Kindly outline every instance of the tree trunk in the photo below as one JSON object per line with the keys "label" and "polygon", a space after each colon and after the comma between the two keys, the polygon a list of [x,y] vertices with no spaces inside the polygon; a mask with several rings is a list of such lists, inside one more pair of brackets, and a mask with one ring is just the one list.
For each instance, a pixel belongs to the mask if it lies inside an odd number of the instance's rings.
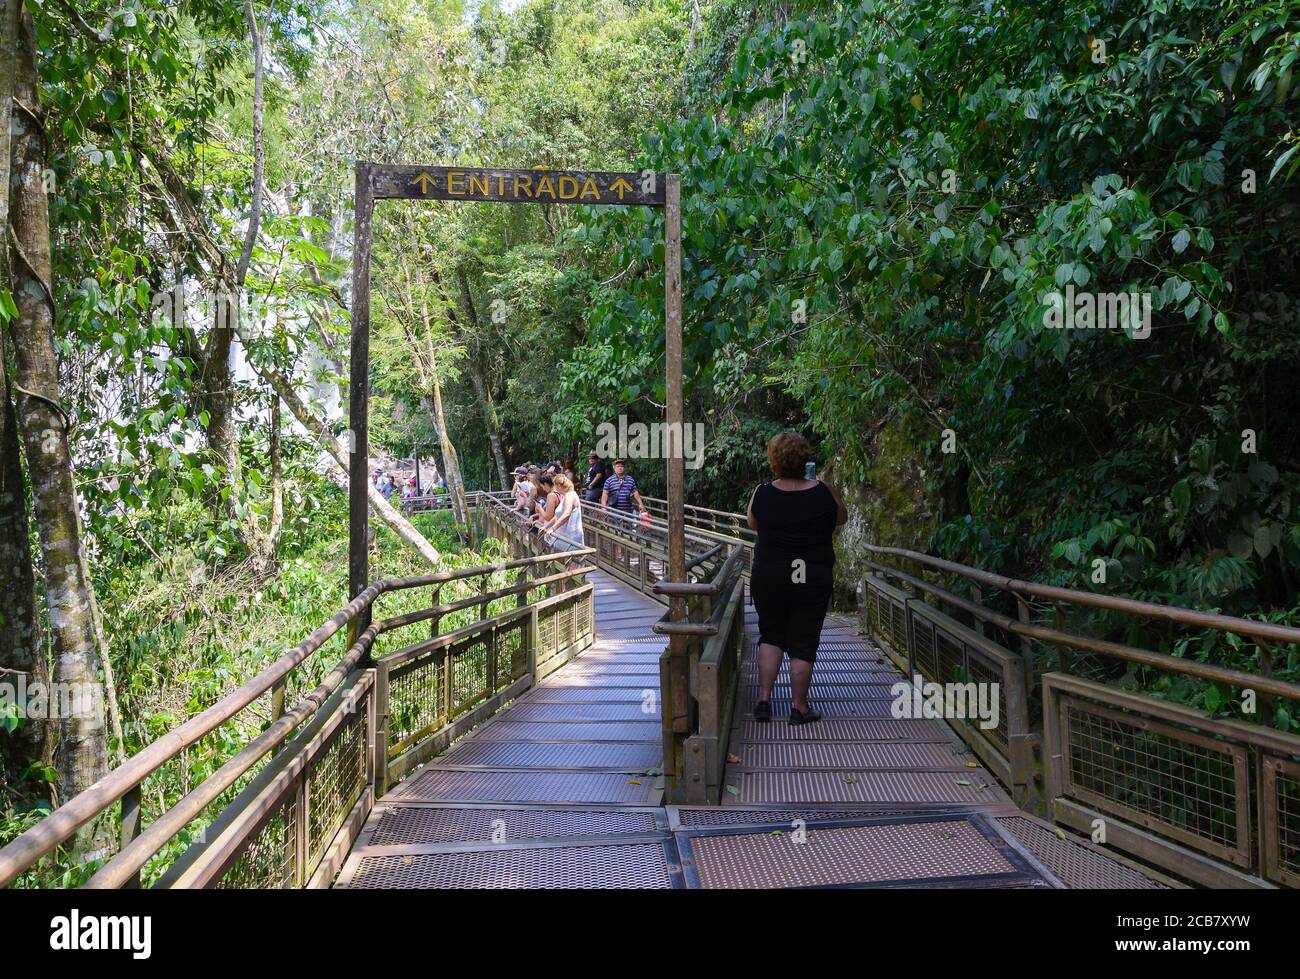
{"label": "tree trunk", "polygon": [[[26,496],[21,465],[17,421],[9,389],[4,334],[0,331],[0,683],[17,684],[17,674],[26,674],[27,689],[49,682],[43,647],[30,542]],[[49,761],[49,727],[43,718],[23,718],[11,735],[0,734],[0,776],[14,777],[32,760]]]}
{"label": "tree trunk", "polygon": [[505,491],[509,488],[505,460],[498,431],[499,424],[494,404],[478,366],[475,351],[471,349],[466,366],[481,409],[492,456],[496,467],[500,488]]}
{"label": "tree trunk", "polygon": [[473,541],[473,531],[469,516],[460,467],[446,422],[438,376],[438,364],[433,342],[433,327],[427,297],[422,296],[420,300],[420,312],[427,358],[426,382],[432,390],[435,426],[438,432],[443,459],[443,468],[461,540]]}
{"label": "tree trunk", "polygon": [[[9,363],[4,328],[0,323],[0,683],[16,684],[17,674],[25,674],[28,687],[48,682],[32,561],[25,486],[20,457],[20,439],[8,376]],[[15,61],[18,40],[21,0],[0,0],[0,205],[0,234],[5,234],[9,224],[10,131]],[[0,734],[0,781],[15,778],[31,759],[49,763],[49,727],[43,718],[24,718],[10,735]],[[0,290],[11,291],[7,247],[0,247]]]}
{"label": "tree trunk", "polygon": [[458,523],[463,529],[463,536],[472,542],[473,537],[460,465],[448,431],[436,366],[433,371],[433,401],[435,412],[435,424],[438,430],[444,459],[444,469]]}
{"label": "tree trunk", "polygon": [[271,511],[268,531],[269,555],[273,564],[278,550],[278,544],[283,525],[284,512],[283,507],[282,421],[281,398],[273,392],[271,396],[271,404],[269,438],[269,459],[271,471]]}
{"label": "tree trunk", "polygon": [[[18,314],[10,324],[15,351],[17,403],[44,566],[50,634],[55,652],[55,681],[102,704],[101,670],[96,648],[89,582],[83,572],[81,532],[65,416],[59,402],[59,376],[54,341],[54,315],[48,202],[44,188],[46,153],[43,112],[40,107],[33,20],[29,12],[23,12],[15,73],[15,106],[12,125],[11,222],[14,245],[13,282]],[[77,710],[59,719],[60,740],[57,753],[60,794],[65,799],[87,788],[106,773],[106,744],[103,710]]]}
{"label": "tree trunk", "polygon": [[[253,162],[249,216],[243,244],[234,272],[231,294],[226,302],[217,302],[218,316],[224,306],[225,315],[216,323],[204,360],[205,389],[209,402],[209,445],[227,470],[227,502],[230,515],[240,529],[240,536],[251,561],[254,574],[259,580],[269,575],[274,568],[278,541],[278,526],[270,533],[264,532],[255,510],[249,504],[243,479],[238,432],[234,423],[234,381],[229,365],[229,356],[236,327],[243,312],[244,288],[259,229],[264,193],[265,154],[263,117],[264,113],[265,35],[258,26],[252,0],[245,0],[244,12],[254,55],[254,84],[252,110]],[[270,518],[273,525],[278,521],[274,512]]]}
{"label": "tree trunk", "polygon": [[424,412],[432,417],[439,444],[442,472],[445,481],[449,503],[452,511],[458,534],[463,542],[465,537],[462,531],[463,519],[456,490],[456,483],[452,468],[451,452],[454,452],[449,439],[444,433],[443,423],[434,406],[434,399],[430,396],[423,399]]}
{"label": "tree trunk", "polygon": [[457,266],[457,279],[469,326],[467,366],[472,384],[479,402],[493,457],[496,465],[500,488],[504,491],[510,489],[500,437],[500,424],[495,404],[482,372],[479,360],[480,345],[479,332],[480,324],[467,277],[463,266]]}

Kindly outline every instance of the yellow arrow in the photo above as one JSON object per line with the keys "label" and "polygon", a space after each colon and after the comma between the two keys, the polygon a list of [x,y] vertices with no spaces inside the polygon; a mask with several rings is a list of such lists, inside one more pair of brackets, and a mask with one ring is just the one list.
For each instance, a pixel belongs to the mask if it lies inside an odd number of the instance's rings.
{"label": "yellow arrow", "polygon": [[633,191],[632,187],[624,178],[620,177],[610,184],[609,190],[618,192],[621,201],[624,197],[624,193]]}
{"label": "yellow arrow", "polygon": [[421,172],[418,176],[414,178],[411,183],[420,185],[422,194],[428,194],[429,190],[429,186],[435,184],[435,179],[425,172]]}

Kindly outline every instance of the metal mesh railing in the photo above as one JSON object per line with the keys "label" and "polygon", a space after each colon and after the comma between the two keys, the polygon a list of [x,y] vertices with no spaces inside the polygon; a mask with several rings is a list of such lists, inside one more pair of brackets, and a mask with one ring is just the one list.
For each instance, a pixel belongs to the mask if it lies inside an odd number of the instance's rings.
{"label": "metal mesh railing", "polygon": [[[1232,887],[1251,880],[1299,886],[1300,818],[1296,797],[1300,736],[1263,723],[1272,713],[1270,697],[1300,701],[1300,687],[1263,672],[1257,674],[1065,632],[1064,604],[1145,617],[1253,638],[1267,664],[1273,642],[1300,643],[1300,629],[1013,580],[900,548],[870,548],[912,564],[915,574],[873,562],[860,591],[864,620],[901,667],[935,682],[971,682],[998,691],[998,713],[1006,722],[990,728],[957,728],[1023,805],[1087,833],[1110,826],[1112,844],[1187,880]],[[1165,694],[1172,678],[1184,688],[1210,682],[1251,704],[1258,696],[1266,706],[1250,721],[1220,718],[1149,695],[1158,690]],[[1016,598],[1021,614],[1015,620],[982,604],[991,592]],[[969,585],[966,597],[922,577],[922,568]],[[938,611],[936,605],[968,619],[970,626]],[[1047,612],[1054,616],[1054,627],[1033,621]],[[979,749],[980,740],[995,754],[992,760]],[[994,635],[1015,647],[1015,652],[988,636]],[[1039,748],[1038,719],[1046,748]]]}
{"label": "metal mesh railing", "polygon": [[1266,756],[1263,766],[1264,775],[1261,793],[1263,800],[1263,859],[1266,877],[1291,887],[1300,886],[1300,764],[1293,760]]}
{"label": "metal mesh railing", "polygon": [[1237,863],[1248,864],[1249,799],[1239,796],[1238,787],[1245,784],[1247,760],[1245,748],[1216,742],[1189,731],[1124,714],[1076,698],[1063,698],[1061,703],[1064,738],[1066,790],[1071,796],[1093,801],[1101,810],[1121,815],[1148,828],[1157,828],[1185,843]]}
{"label": "metal mesh railing", "polygon": [[326,749],[315,759],[305,780],[305,800],[308,818],[306,822],[308,867],[315,869],[326,849],[365,790],[368,776],[367,743],[368,712],[356,711],[340,725]]}
{"label": "metal mesh railing", "polygon": [[298,797],[293,792],[275,808],[230,868],[213,886],[219,888],[248,889],[290,889],[300,885],[297,848],[299,822]]}
{"label": "metal mesh railing", "polygon": [[[1043,677],[1048,792],[1054,818],[1085,832],[1107,831],[1111,842],[1185,879],[1217,886],[1238,886],[1252,878],[1290,886],[1300,885],[1296,871],[1300,834],[1295,777],[1299,774],[1300,739],[1257,725],[1208,717],[1204,712],[1069,675],[1053,673]],[[1221,869],[1225,864],[1249,876],[1241,877]]]}
{"label": "metal mesh railing", "polygon": [[1020,801],[1033,789],[1033,774],[1020,766],[1021,755],[1032,753],[1036,741],[1027,728],[1028,707],[1023,686],[1023,665],[1019,657],[989,641],[945,614],[893,587],[875,575],[865,576],[861,592],[865,624],[876,634],[895,663],[911,678],[919,676],[924,683],[937,685],[934,695],[942,698],[942,716],[953,722],[962,738],[975,747],[992,770],[1008,787],[1022,786]]}

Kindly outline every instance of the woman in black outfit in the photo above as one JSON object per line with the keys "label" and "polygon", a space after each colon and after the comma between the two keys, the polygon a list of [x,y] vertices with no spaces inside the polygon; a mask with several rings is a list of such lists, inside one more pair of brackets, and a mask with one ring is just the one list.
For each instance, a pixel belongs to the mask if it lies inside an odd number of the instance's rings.
{"label": "woman in black outfit", "polygon": [[754,709],[754,720],[764,722],[771,720],[771,693],[785,652],[789,652],[792,705],[789,724],[804,724],[819,720],[822,716],[808,707],[807,699],[817,647],[832,591],[832,571],[835,559],[831,541],[834,530],[847,521],[847,509],[823,481],[803,477],[812,452],[807,440],[796,432],[782,432],[771,439],[766,450],[775,479],[756,487],[748,507],[748,523],[758,532],[749,585],[759,624],[759,699]]}

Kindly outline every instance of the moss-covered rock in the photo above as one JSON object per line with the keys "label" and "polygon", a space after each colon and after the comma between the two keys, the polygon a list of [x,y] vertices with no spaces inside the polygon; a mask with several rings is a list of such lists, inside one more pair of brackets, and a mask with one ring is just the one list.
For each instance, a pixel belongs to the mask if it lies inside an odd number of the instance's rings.
{"label": "moss-covered rock", "polygon": [[834,461],[823,476],[841,496],[849,513],[848,522],[837,532],[835,546],[837,558],[834,607],[843,610],[856,610],[856,586],[867,569],[865,561],[871,558],[864,545],[868,543],[923,549],[935,529],[941,509],[938,480],[926,480],[926,440],[935,437],[934,429],[915,419],[905,418],[889,421],[877,432],[865,483],[848,484],[839,478]]}

